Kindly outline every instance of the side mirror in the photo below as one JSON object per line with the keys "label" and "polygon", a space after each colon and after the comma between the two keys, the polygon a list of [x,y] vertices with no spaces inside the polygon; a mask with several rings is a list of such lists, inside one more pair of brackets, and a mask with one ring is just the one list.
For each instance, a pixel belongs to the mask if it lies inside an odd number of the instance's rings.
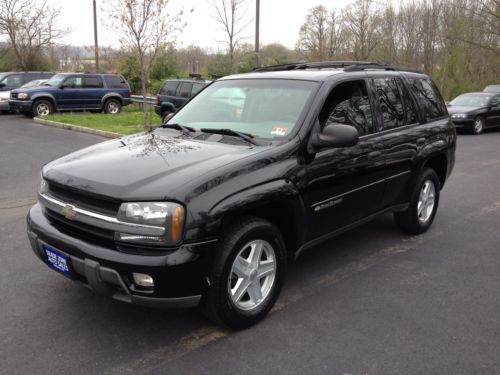
{"label": "side mirror", "polygon": [[334,123],[325,127],[321,133],[314,134],[311,138],[311,146],[316,150],[323,148],[334,148],[350,147],[356,145],[359,139],[359,133],[355,127],[338,123]]}

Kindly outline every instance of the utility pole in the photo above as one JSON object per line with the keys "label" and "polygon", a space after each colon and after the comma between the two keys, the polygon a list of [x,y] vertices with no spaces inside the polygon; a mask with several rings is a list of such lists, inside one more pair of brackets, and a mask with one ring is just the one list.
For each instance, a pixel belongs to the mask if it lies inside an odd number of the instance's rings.
{"label": "utility pole", "polygon": [[260,0],[256,0],[256,16],[255,20],[256,20],[255,26],[256,24],[255,35],[255,49],[256,63],[256,67],[260,67],[259,58],[259,43],[260,15]]}
{"label": "utility pole", "polygon": [[97,24],[97,19],[96,4],[96,0],[93,0],[93,7],[94,27],[94,32],[95,52],[95,65],[96,73],[100,72],[99,71],[99,56],[98,43]]}

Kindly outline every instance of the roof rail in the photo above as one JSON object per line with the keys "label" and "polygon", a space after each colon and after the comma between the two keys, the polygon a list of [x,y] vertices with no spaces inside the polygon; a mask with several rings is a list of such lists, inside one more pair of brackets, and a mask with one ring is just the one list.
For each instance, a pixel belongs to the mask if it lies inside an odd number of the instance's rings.
{"label": "roof rail", "polygon": [[363,61],[326,61],[322,62],[313,62],[295,63],[276,65],[264,67],[256,68],[252,71],[257,72],[270,72],[274,71],[297,70],[316,69],[343,68],[347,72],[361,71],[369,69],[378,69],[394,71],[405,71],[418,73],[422,73],[420,70],[416,69],[394,66],[388,63]]}

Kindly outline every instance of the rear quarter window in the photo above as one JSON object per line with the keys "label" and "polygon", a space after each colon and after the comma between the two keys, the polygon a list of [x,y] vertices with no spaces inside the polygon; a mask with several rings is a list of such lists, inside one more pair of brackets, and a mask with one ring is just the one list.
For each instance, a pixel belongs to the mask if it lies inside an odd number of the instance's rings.
{"label": "rear quarter window", "polygon": [[128,89],[129,87],[128,83],[127,82],[123,77],[119,76],[104,76],[104,79],[108,88],[124,89]]}
{"label": "rear quarter window", "polygon": [[408,80],[413,91],[424,113],[426,121],[432,121],[432,120],[440,117],[447,116],[447,111],[446,106],[437,88],[431,80],[427,78],[409,78]]}

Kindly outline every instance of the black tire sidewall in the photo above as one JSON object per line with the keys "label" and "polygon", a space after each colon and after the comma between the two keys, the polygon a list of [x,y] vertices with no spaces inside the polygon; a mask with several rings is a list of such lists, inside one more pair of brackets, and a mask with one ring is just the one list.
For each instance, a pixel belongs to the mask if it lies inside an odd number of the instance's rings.
{"label": "black tire sidewall", "polygon": [[[224,233],[226,237],[221,242],[213,264],[210,278],[211,284],[204,299],[212,311],[208,314],[219,323],[229,327],[238,329],[245,328],[259,321],[267,315],[279,296],[286,275],[286,252],[282,236],[274,225],[262,219],[246,219],[242,225],[233,226]],[[265,301],[255,309],[247,311],[240,309],[234,305],[229,296],[227,288],[229,275],[235,258],[245,245],[258,238],[267,242],[273,247],[276,260],[276,273],[274,283]]]}

